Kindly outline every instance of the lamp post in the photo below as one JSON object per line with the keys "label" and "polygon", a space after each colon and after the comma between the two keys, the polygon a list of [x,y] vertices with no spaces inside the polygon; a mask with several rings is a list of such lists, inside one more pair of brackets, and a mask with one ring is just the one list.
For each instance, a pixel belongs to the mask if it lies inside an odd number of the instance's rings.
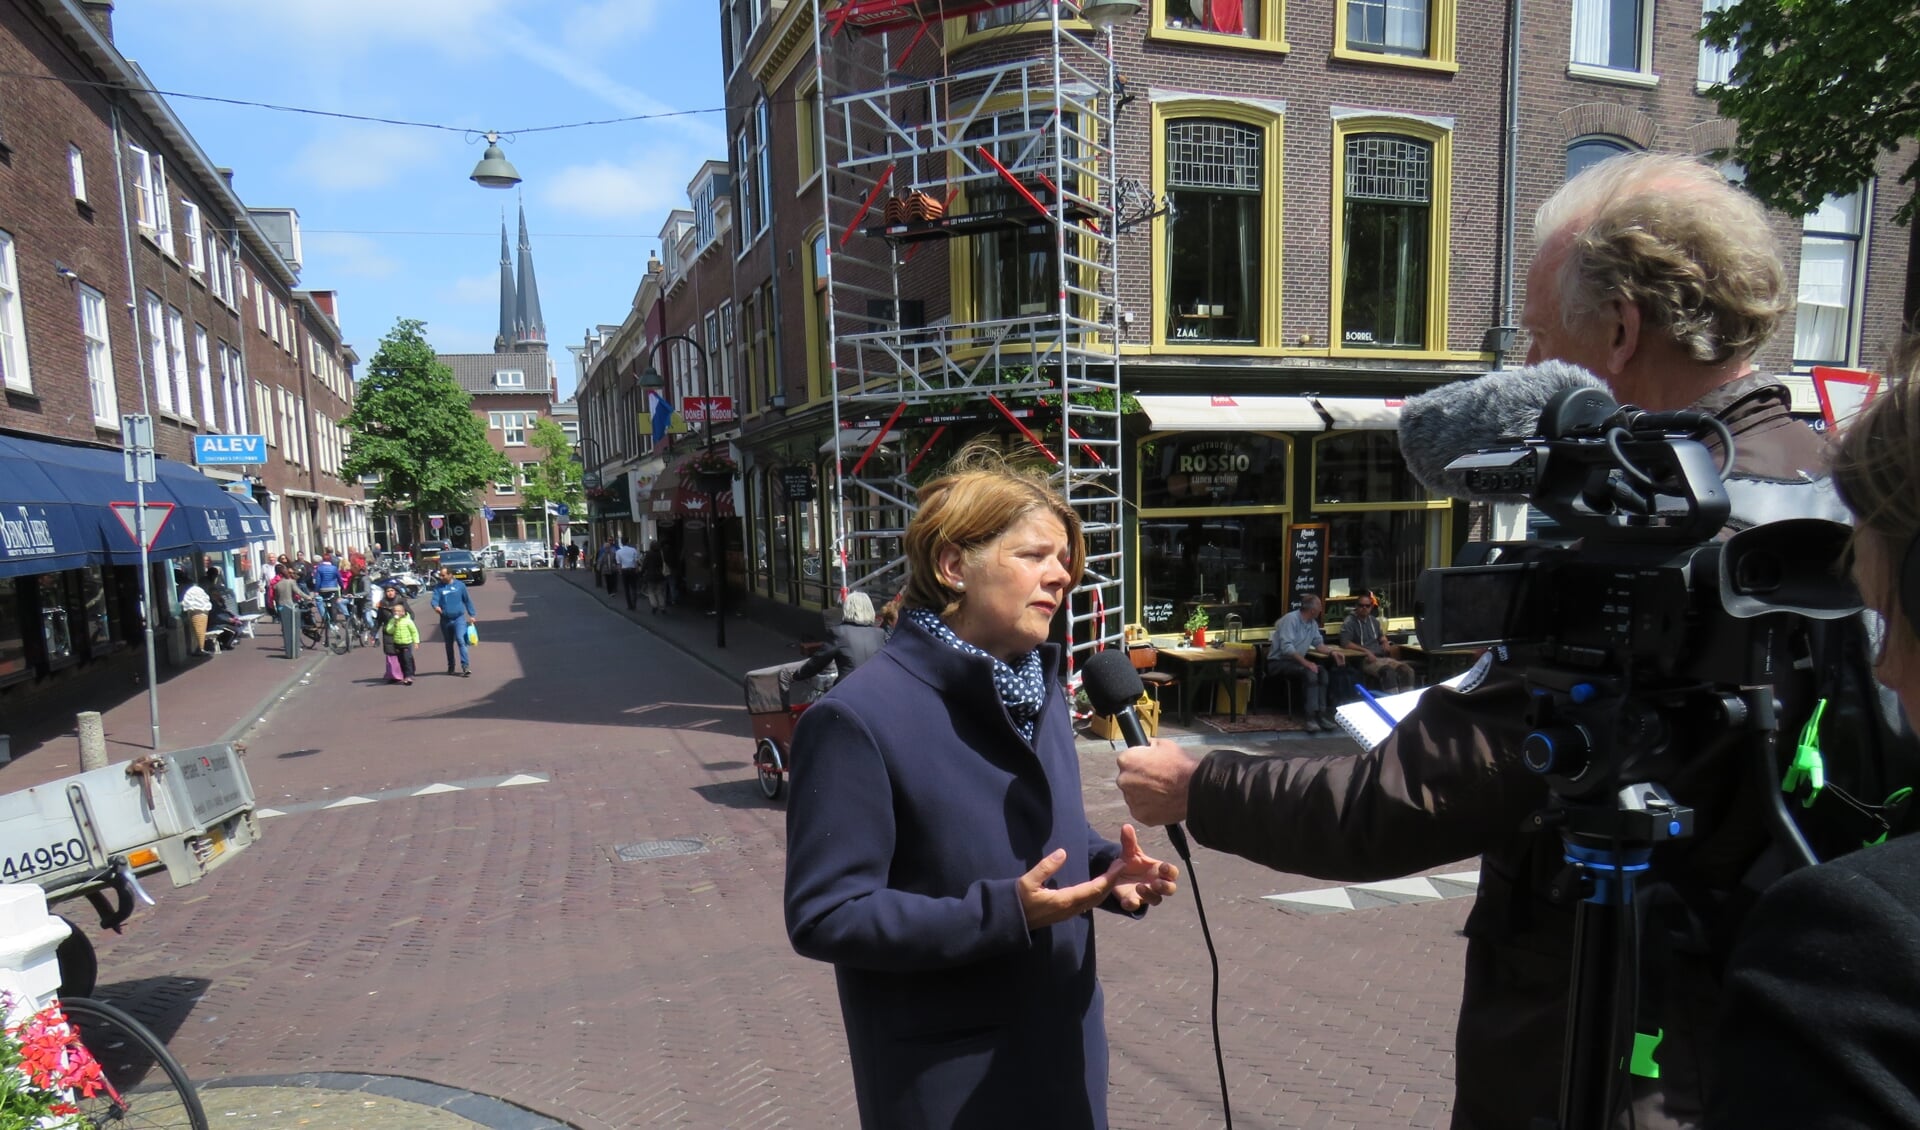
{"label": "lamp post", "polygon": [[[662,346],[671,341],[685,342],[699,362],[703,407],[703,450],[709,452],[713,449],[713,408],[710,384],[710,365],[704,350],[697,341],[686,335],[672,334],[663,336],[649,348],[647,368],[636,378],[640,390],[667,396],[666,380],[652,364],[652,360]],[[719,537],[718,501],[722,490],[731,489],[729,485],[717,485],[709,492],[711,504],[707,522],[710,566],[713,572],[717,648],[725,648],[726,582],[723,541]]]}

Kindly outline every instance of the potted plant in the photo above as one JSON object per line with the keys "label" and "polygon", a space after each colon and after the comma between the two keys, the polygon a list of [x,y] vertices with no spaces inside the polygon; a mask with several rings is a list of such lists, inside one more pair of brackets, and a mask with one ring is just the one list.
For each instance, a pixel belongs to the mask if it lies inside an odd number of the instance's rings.
{"label": "potted plant", "polygon": [[1197,647],[1204,647],[1206,639],[1206,630],[1210,622],[1208,614],[1203,606],[1195,605],[1183,627],[1191,634],[1192,646]]}
{"label": "potted plant", "polygon": [[706,448],[690,457],[682,466],[683,472],[693,477],[701,488],[709,493],[714,493],[725,489],[738,474],[738,466],[723,448]]}

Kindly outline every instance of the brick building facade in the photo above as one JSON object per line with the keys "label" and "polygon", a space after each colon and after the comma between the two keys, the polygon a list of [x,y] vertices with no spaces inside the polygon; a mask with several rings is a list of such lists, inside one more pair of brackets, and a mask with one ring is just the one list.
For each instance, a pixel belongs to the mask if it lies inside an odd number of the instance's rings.
{"label": "brick building facade", "polygon": [[[362,491],[338,478],[339,420],[351,400],[353,353],[341,343],[328,292],[299,292],[297,218],[290,209],[250,210],[141,71],[114,48],[108,0],[11,0],[0,9],[0,96],[8,108],[0,138],[0,441],[11,445],[7,472],[0,472],[0,500],[30,533],[0,559],[0,684],[37,681],[115,654],[138,634],[139,550],[107,514],[108,503],[135,495],[121,473],[122,416],[150,415],[160,472],[151,497],[176,503],[153,544],[155,622],[174,627],[175,570],[226,589],[240,608],[257,607],[266,555],[365,539]],[[195,441],[205,437],[263,435],[265,462],[196,468]],[[68,466],[53,497],[18,468],[35,463]],[[314,505],[287,506],[304,492]]]}

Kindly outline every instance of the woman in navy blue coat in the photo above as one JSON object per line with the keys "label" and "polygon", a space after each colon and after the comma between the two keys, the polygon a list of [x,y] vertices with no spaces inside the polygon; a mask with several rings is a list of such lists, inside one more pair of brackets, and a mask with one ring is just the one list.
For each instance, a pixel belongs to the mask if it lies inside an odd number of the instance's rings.
{"label": "woman in navy blue coat", "polygon": [[1142,854],[1129,825],[1118,845],[1095,834],[1086,820],[1070,718],[1059,683],[1060,649],[1045,644],[1049,625],[1079,576],[1086,556],[1077,516],[1040,480],[970,452],[951,473],[925,486],[905,539],[910,572],[900,624],[880,655],[853,672],[804,715],[794,739],[785,906],[788,931],[797,953],[834,963],[862,1126],[900,1130],[1106,1127],[1107,1054],[1090,910],[1096,907],[1138,914],[1174,890],[1176,869]]}

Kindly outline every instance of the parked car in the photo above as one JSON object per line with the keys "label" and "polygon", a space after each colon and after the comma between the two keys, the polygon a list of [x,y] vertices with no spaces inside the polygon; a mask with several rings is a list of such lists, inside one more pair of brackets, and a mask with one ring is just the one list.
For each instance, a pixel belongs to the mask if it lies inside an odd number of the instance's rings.
{"label": "parked car", "polygon": [[484,583],[485,577],[484,568],[474,553],[468,550],[446,549],[439,554],[439,567],[449,572],[453,578],[476,586]]}

